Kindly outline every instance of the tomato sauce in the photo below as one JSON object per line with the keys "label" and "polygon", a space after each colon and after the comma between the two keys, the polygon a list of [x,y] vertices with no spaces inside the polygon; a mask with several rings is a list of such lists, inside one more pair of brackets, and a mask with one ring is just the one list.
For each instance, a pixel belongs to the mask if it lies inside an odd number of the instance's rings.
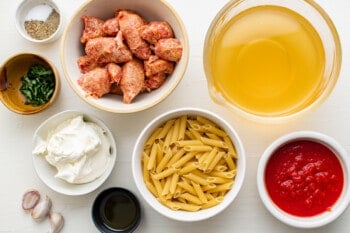
{"label": "tomato sauce", "polygon": [[268,161],[265,173],[265,181],[268,193],[275,204],[281,209],[290,214],[302,217],[313,216],[330,210],[339,197],[342,191],[344,180],[342,167],[336,155],[327,147],[317,142],[305,140],[300,140],[289,143],[277,149]]}

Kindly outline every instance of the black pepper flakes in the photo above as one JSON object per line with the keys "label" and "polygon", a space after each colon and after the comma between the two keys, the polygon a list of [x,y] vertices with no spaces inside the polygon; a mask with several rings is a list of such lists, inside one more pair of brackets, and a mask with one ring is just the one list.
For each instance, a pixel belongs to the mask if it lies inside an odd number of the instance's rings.
{"label": "black pepper flakes", "polygon": [[38,20],[33,20],[35,19],[25,21],[24,24],[25,29],[29,35],[33,38],[38,40],[42,40],[50,37],[57,29],[59,25],[60,21],[60,16],[57,11],[53,9],[46,21]]}

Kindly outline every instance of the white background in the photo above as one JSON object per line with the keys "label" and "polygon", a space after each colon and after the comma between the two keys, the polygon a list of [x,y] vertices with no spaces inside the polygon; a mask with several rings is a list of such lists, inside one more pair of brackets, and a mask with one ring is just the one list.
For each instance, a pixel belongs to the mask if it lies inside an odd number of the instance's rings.
{"label": "white background", "polygon": [[[36,223],[20,207],[22,194],[29,188],[37,188],[41,193],[49,195],[53,201],[53,209],[63,214],[66,221],[63,232],[97,232],[91,218],[91,206],[94,199],[99,192],[108,187],[117,186],[126,188],[132,191],[140,198],[143,210],[142,223],[136,232],[180,232],[184,233],[209,232],[278,233],[309,232],[284,225],[267,212],[258,195],[256,185],[256,171],[259,158],[263,151],[273,140],[282,135],[296,130],[315,130],[336,138],[350,153],[350,15],[349,17],[350,1],[344,0],[316,0],[327,11],[337,28],[342,43],[343,57],[342,71],[333,93],[320,107],[299,119],[273,125],[252,122],[244,119],[213,103],[209,97],[202,62],[203,43],[208,26],[218,10],[228,2],[227,0],[208,0],[204,1],[188,0],[169,0],[170,4],[175,8],[183,20],[188,32],[190,45],[190,55],[188,68],[182,81],[174,92],[164,101],[151,109],[142,112],[130,114],[115,114],[99,111],[88,105],[75,94],[65,80],[60,61],[60,40],[48,45],[35,45],[22,39],[15,29],[14,21],[15,9],[21,0],[0,0],[0,62],[15,53],[26,51],[40,53],[55,63],[61,75],[62,86],[59,97],[52,107],[38,114],[23,116],[10,111],[0,103],[0,232],[47,232],[49,222]],[[236,201],[222,213],[206,221],[193,223],[181,223],[163,217],[148,206],[141,198],[132,178],[130,161],[135,140],[145,124],[158,115],[170,109],[187,106],[204,108],[219,114],[230,122],[237,131],[243,141],[247,158],[247,172],[243,187]],[[118,149],[117,163],[109,179],[96,191],[80,197],[72,197],[55,193],[40,181],[33,168],[31,155],[33,133],[42,121],[54,114],[67,109],[73,109],[92,114],[104,120],[114,133]],[[350,210],[348,210],[332,224],[311,231],[315,233],[328,232],[337,233],[350,231]],[[56,0],[64,18],[68,19],[84,0]]]}

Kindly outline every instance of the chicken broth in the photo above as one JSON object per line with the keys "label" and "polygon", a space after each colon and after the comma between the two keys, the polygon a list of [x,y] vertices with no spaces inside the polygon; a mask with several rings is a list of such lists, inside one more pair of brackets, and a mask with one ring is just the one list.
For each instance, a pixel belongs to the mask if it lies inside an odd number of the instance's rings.
{"label": "chicken broth", "polygon": [[222,29],[214,39],[209,54],[211,72],[215,89],[219,92],[231,103],[250,113],[265,116],[285,115],[296,112],[308,106],[319,96],[324,80],[325,55],[321,39],[311,24],[300,15],[286,8],[274,6],[259,6],[244,11],[231,19]]}

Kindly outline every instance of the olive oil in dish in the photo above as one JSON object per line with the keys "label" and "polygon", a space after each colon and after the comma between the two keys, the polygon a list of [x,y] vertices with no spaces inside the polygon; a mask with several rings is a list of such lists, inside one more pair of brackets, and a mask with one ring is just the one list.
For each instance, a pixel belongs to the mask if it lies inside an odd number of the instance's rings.
{"label": "olive oil in dish", "polygon": [[280,6],[258,6],[244,11],[231,19],[216,36],[209,53],[210,67],[214,86],[216,90],[234,105],[250,113],[262,116],[281,116],[296,112],[312,104],[319,95],[325,80],[323,76],[325,64],[325,54],[322,42],[318,34],[311,24],[303,17],[295,12]]}

